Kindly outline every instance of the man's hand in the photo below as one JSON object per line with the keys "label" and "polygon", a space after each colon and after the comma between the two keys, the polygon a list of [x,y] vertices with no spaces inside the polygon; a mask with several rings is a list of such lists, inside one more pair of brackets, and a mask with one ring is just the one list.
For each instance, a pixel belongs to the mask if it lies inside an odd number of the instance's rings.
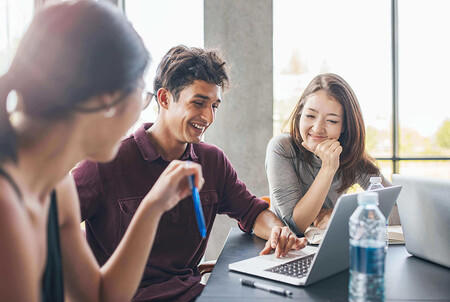
{"label": "man's hand", "polygon": [[313,226],[318,228],[321,229],[326,229],[328,225],[329,220],[331,216],[333,209],[321,209],[315,220],[313,222]]}
{"label": "man's hand", "polygon": [[276,257],[282,257],[287,255],[290,250],[298,250],[305,247],[308,241],[304,238],[299,238],[286,226],[282,227],[278,226],[274,226],[272,229],[271,234],[265,245],[264,249],[260,253],[260,255],[269,254],[274,249]]}
{"label": "man's hand", "polygon": [[162,212],[166,212],[175,206],[181,200],[191,194],[191,191],[188,180],[188,176],[194,175],[195,186],[200,190],[204,183],[201,166],[197,163],[186,161],[173,160],[161,174],[156,182],[144,198],[144,202],[149,202],[161,209]]}

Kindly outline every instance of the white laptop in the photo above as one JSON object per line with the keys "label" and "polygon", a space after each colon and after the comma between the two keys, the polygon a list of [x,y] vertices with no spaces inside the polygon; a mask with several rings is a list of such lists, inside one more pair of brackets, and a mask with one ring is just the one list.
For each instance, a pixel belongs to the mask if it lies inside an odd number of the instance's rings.
{"label": "white laptop", "polygon": [[[229,270],[244,273],[278,281],[300,286],[308,285],[344,270],[349,267],[349,240],[348,223],[350,217],[357,206],[357,194],[350,194],[346,195],[342,195],[338,200],[331,216],[328,228],[325,233],[323,240],[318,247],[308,246],[299,251],[291,251],[286,257],[280,258],[276,258],[274,254],[258,256],[244,260],[229,264]],[[401,186],[394,186],[377,190],[375,191],[379,193],[379,205],[380,209],[387,218],[393,207],[401,189]]]}
{"label": "white laptop", "polygon": [[398,175],[393,175],[393,183],[402,185],[403,189],[398,201],[398,208],[407,250],[410,254],[439,264],[450,268],[450,180],[436,179],[429,178]]}

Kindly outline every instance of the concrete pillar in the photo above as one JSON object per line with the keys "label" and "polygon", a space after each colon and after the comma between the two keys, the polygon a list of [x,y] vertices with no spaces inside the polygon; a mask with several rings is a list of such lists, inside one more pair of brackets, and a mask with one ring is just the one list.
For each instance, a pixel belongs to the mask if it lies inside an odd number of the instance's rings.
{"label": "concrete pillar", "polygon": [[236,169],[241,180],[245,182],[253,193],[259,196],[268,193],[264,167],[265,150],[268,140],[273,136],[273,46],[272,37],[273,25],[272,0],[204,0],[204,18],[205,48],[217,48],[221,50],[230,69],[231,87],[224,95],[224,100],[218,111],[216,121],[206,133],[205,138],[206,142],[215,144],[224,150]]}
{"label": "concrete pillar", "polygon": [[[240,179],[245,183],[251,192],[257,196],[268,195],[268,186],[265,173],[264,163],[266,146],[273,134],[273,12],[272,0],[204,0],[204,42],[205,48],[218,48],[224,56],[230,71],[231,87],[223,96],[223,102],[218,111],[215,122],[206,133],[205,141],[216,145],[222,148],[236,170]],[[236,226],[236,222],[228,220],[219,216],[215,224],[206,256],[207,260],[215,258],[220,250],[231,225]]]}

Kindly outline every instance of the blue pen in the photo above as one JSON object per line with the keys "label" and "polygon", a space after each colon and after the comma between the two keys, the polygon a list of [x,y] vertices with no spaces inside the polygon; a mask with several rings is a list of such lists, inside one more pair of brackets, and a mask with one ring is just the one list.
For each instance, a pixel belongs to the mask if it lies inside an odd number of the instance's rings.
{"label": "blue pen", "polygon": [[200,231],[200,235],[204,238],[206,237],[206,230],[204,217],[199,194],[197,187],[195,187],[194,182],[194,175],[190,175],[188,179],[189,179],[189,184],[192,191],[192,195],[195,211],[197,221],[199,230]]}

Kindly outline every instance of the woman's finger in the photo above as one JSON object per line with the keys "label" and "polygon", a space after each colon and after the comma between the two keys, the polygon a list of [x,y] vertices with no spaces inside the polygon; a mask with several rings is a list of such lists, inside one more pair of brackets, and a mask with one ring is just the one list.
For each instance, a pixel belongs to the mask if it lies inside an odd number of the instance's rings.
{"label": "woman's finger", "polygon": [[341,154],[343,150],[342,146],[338,146],[333,152],[334,155],[339,155]]}
{"label": "woman's finger", "polygon": [[336,140],[332,139],[334,140],[329,139],[331,140],[326,140],[317,145],[315,154],[320,156],[321,154],[322,156],[328,154],[332,150],[332,146],[335,141],[336,143]]}

